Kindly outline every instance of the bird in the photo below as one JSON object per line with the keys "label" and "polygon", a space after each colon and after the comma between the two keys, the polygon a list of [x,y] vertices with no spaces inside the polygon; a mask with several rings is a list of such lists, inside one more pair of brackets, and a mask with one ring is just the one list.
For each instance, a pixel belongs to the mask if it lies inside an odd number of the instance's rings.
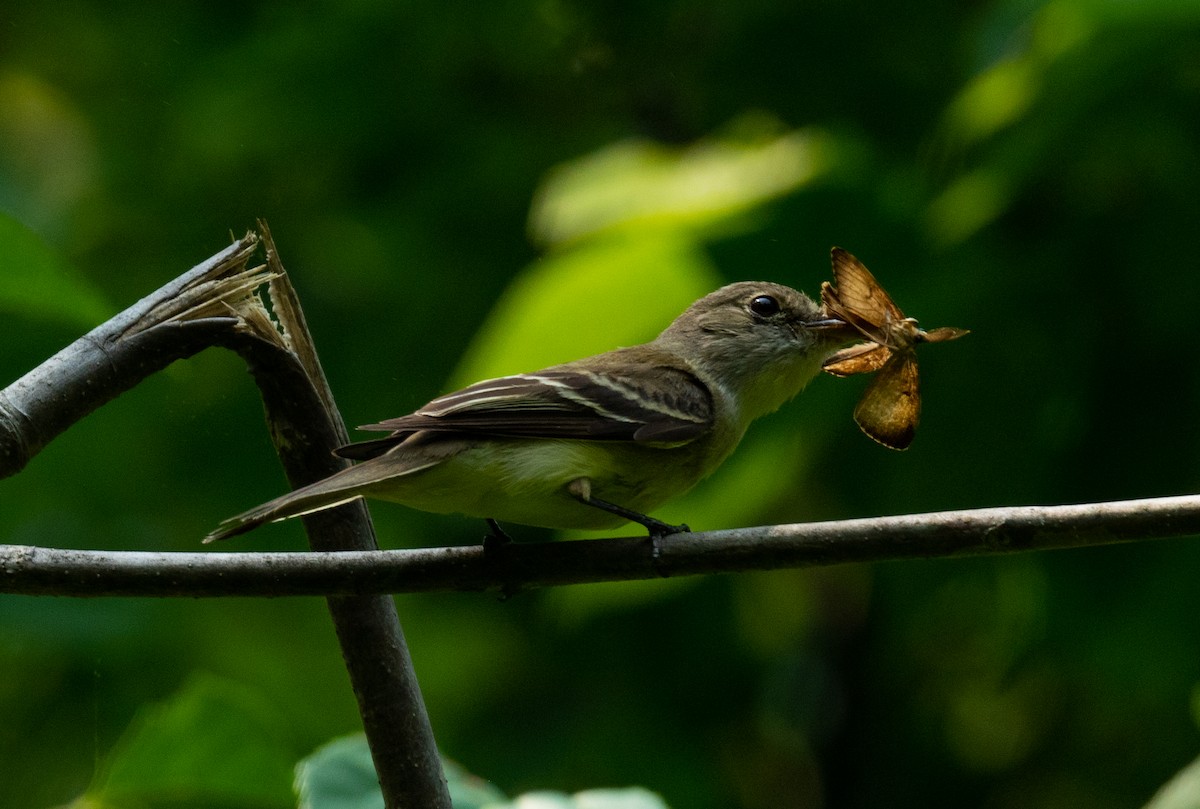
{"label": "bird", "polygon": [[398,503],[427,512],[456,513],[486,519],[496,533],[501,522],[557,529],[608,530],[632,520],[656,537],[687,530],[687,525],[669,525],[648,515],[714,471],[734,450],[753,421],[777,409],[801,391],[838,347],[860,334],[800,291],[773,282],[738,282],[720,288],[692,304],[652,341],[529,372],[489,379],[439,397],[410,414],[361,427],[387,436],[341,447],[334,453],[357,463],[326,478],[301,487],[222,522],[204,541],[222,540],[270,523],[315,512],[365,497]]}

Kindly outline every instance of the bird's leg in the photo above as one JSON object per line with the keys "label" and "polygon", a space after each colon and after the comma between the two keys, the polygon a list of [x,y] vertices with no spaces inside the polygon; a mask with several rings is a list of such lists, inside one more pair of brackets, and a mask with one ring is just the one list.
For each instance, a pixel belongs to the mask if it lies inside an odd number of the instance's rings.
{"label": "bird's leg", "polygon": [[495,519],[491,518],[485,518],[489,528],[489,533],[484,536],[483,543],[484,551],[494,551],[508,544],[513,542],[512,537],[503,530]]}
{"label": "bird's leg", "polygon": [[[685,524],[671,525],[644,514],[592,496],[590,479],[579,478],[568,484],[567,489],[571,496],[583,504],[591,506],[639,524],[648,530],[650,536],[653,540],[672,534],[690,532],[690,528]],[[657,557],[657,544],[655,549]]]}
{"label": "bird's leg", "polygon": [[507,546],[513,543],[513,539],[503,530],[494,518],[485,518],[489,528],[489,533],[484,536],[483,543],[484,556],[491,564],[496,565],[501,573],[502,582],[499,593],[499,600],[506,601],[518,593],[521,588],[519,584],[514,584],[508,580],[509,562],[509,554],[500,552]]}

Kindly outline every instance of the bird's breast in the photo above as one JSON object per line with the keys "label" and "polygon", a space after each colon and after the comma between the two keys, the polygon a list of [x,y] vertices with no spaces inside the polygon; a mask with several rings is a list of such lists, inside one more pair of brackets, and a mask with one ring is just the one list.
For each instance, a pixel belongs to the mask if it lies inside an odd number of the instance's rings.
{"label": "bird's breast", "polygon": [[372,495],[431,512],[453,513],[508,522],[553,528],[610,529],[626,522],[599,509],[579,503],[567,490],[568,484],[580,478],[588,478],[594,496],[645,514],[689,489],[724,459],[713,455],[711,443],[700,440],[683,445],[656,446],[622,442],[534,439],[492,439],[474,444],[436,466],[398,480],[386,491],[375,490]]}

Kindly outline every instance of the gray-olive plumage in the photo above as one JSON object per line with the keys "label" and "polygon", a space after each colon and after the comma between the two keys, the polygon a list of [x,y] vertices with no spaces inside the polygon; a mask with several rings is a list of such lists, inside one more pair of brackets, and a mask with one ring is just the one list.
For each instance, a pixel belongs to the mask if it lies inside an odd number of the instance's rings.
{"label": "gray-olive plumage", "polygon": [[654,529],[657,521],[638,519],[708,475],[733,451],[751,422],[793,398],[820,369],[822,361],[854,334],[842,321],[827,319],[818,304],[796,290],[770,282],[744,282],[728,285],[695,302],[653,341],[528,373],[484,381],[436,399],[412,414],[362,428],[389,432],[388,437],[341,447],[336,453],[361,463],[223,522],[205,541],[227,538],[269,522],[309,513],[362,497],[393,501],[426,511],[466,515],[554,528],[608,529],[633,518]]}

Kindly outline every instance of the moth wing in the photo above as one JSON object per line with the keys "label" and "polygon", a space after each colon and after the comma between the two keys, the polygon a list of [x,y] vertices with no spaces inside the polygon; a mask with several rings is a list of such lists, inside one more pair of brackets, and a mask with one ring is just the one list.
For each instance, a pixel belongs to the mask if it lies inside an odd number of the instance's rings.
{"label": "moth wing", "polygon": [[836,352],[823,362],[823,370],[832,375],[840,377],[875,372],[884,366],[892,354],[890,349],[873,341],[854,345]]}
{"label": "moth wing", "polygon": [[854,412],[855,421],[866,435],[886,447],[898,450],[907,449],[914,438],[920,415],[919,379],[915,353],[910,350],[893,354],[865,391]]}
{"label": "moth wing", "polygon": [[921,332],[921,341],[934,343],[954,340],[970,333],[970,330],[962,329],[951,327],[942,327],[933,330]]}
{"label": "moth wing", "polygon": [[830,250],[836,297],[840,306],[877,329],[886,332],[891,324],[905,319],[904,315],[866,267],[854,256],[840,247],[835,247]]}

